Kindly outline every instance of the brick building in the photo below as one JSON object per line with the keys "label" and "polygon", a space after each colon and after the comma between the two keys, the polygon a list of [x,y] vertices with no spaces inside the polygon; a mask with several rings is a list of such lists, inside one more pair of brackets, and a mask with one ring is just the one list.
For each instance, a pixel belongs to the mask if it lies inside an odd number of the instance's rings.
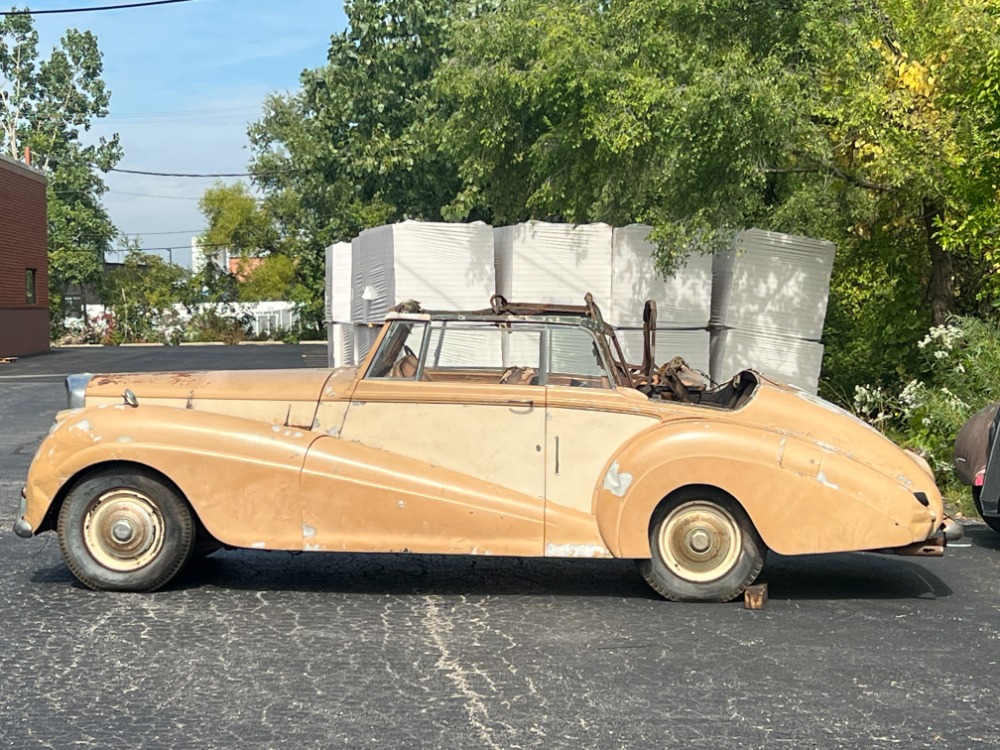
{"label": "brick building", "polygon": [[46,182],[41,172],[13,159],[0,155],[0,357],[19,356],[47,351],[49,347],[49,311],[47,241]]}

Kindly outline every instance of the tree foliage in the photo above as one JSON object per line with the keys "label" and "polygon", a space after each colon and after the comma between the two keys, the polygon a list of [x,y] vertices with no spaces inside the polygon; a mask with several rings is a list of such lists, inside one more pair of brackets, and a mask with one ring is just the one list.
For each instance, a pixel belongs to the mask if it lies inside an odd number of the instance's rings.
{"label": "tree foliage", "polygon": [[255,171],[303,278],[319,299],[323,246],[371,226],[404,218],[485,219],[497,224],[529,219],[653,223],[663,271],[692,248],[707,249],[727,241],[732,232],[750,226],[829,239],[839,246],[826,331],[826,393],[847,397],[862,379],[893,379],[920,368],[917,340],[953,312],[988,313],[1000,291],[1000,12],[993,0],[823,0],[812,2],[741,0],[510,0],[481,4],[410,0],[348,3],[349,29],[332,37],[328,65],[304,73],[300,91],[268,99],[264,119],[251,129]]}
{"label": "tree foliage", "polygon": [[50,292],[54,323],[62,320],[64,295],[70,286],[99,283],[103,269],[103,254],[117,232],[100,201],[106,189],[99,173],[109,171],[123,156],[117,136],[87,140],[84,135],[94,120],[108,114],[110,95],[101,77],[104,64],[94,34],[69,29],[47,59],[39,56],[37,35],[30,16],[8,16],[0,21],[0,150],[16,158],[28,147],[34,164],[47,172],[48,227],[50,270]]}
{"label": "tree foliage", "polygon": [[296,295],[296,277],[294,263],[288,256],[276,254],[263,259],[250,270],[246,277],[239,287],[239,300],[245,302],[251,302],[281,300],[292,300]]}
{"label": "tree foliage", "polygon": [[299,282],[311,293],[312,304],[303,311],[319,324],[322,314],[324,248],[334,241],[349,239],[365,228],[406,218],[437,220],[457,187],[456,172],[447,154],[439,147],[440,132],[428,128],[431,81],[451,45],[451,21],[468,3],[439,0],[354,0],[346,4],[347,30],[332,37],[327,65],[303,72],[300,91],[287,95],[276,94],[266,99],[264,118],[250,129],[257,183],[266,191],[268,210],[276,217],[286,240],[285,252],[295,259]]}
{"label": "tree foliage", "polygon": [[105,289],[107,305],[112,315],[113,323],[109,333],[109,343],[140,342],[160,342],[165,340],[172,322],[175,303],[186,296],[187,274],[181,267],[167,262],[158,256],[143,252],[134,246],[127,254],[121,266],[109,273]]}
{"label": "tree foliage", "polygon": [[511,0],[500,12],[469,18],[456,34],[454,55],[437,77],[447,143],[459,165],[464,186],[451,206],[455,217],[482,210],[505,222],[530,217],[618,223],[641,220],[656,225],[664,269],[695,242],[708,246],[747,226],[828,238],[840,247],[828,331],[828,370],[848,377],[833,387],[847,387],[860,369],[884,375],[914,362],[916,341],[932,320],[939,323],[958,307],[963,286],[982,286],[981,264],[995,246],[996,197],[996,148],[989,149],[995,121],[996,50],[1000,44],[995,5],[974,0],[928,3],[917,0],[827,0],[817,3],[762,3],[751,0],[639,0],[624,4],[571,0]]}
{"label": "tree foliage", "polygon": [[278,234],[272,217],[262,207],[247,185],[240,183],[229,185],[218,182],[207,189],[199,200],[199,206],[209,226],[199,238],[203,246],[209,248],[227,247],[233,255],[245,257],[265,255],[274,250],[278,242]]}

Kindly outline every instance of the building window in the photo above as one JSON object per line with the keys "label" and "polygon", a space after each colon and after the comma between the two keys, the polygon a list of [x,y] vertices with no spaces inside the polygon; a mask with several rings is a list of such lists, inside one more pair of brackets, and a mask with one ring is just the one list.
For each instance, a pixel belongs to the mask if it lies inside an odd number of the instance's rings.
{"label": "building window", "polygon": [[36,304],[36,269],[26,269],[26,304],[31,305]]}

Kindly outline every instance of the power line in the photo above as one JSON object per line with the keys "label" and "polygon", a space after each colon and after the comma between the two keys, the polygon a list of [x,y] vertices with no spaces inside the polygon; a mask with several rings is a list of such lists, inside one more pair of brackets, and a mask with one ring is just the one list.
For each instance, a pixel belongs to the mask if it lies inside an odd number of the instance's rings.
{"label": "power line", "polygon": [[150,1],[115,5],[87,7],[41,10],[22,10],[0,11],[0,16],[15,16],[74,13],[116,10],[173,4],[194,1],[192,0],[148,0]]}
{"label": "power line", "polygon": [[[189,249],[190,246],[174,244],[174,245],[158,247],[144,247],[138,248],[142,252],[164,250],[174,250]],[[202,249],[207,248],[232,247],[232,243],[199,243],[198,248]],[[128,248],[120,248],[116,249],[110,249],[106,252],[126,253],[131,250]]]}
{"label": "power line", "polygon": [[121,232],[120,234],[128,236],[136,235],[137,236],[171,235],[178,234],[200,234],[206,230],[205,229],[191,230],[182,230],[153,232]]}
{"label": "power line", "polygon": [[254,177],[294,172],[300,170],[285,170],[281,172],[258,172],[254,173],[250,172],[234,173],[172,173],[111,168],[111,172],[149,176],[192,178],[210,178],[233,177]]}
{"label": "power line", "polygon": [[197,201],[201,200],[200,198],[181,196],[175,196],[152,194],[131,192],[112,190],[108,190],[105,192],[112,194],[161,199],[168,199],[192,201]]}

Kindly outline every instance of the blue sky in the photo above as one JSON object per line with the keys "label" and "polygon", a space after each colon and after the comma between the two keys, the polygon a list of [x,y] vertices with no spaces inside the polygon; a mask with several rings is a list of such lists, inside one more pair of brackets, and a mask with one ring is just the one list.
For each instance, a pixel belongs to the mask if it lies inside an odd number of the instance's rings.
{"label": "blue sky", "polygon": [[[104,79],[112,93],[109,117],[94,124],[94,134],[119,133],[125,154],[118,168],[148,171],[196,173],[245,171],[250,157],[246,135],[247,125],[259,118],[263,99],[271,92],[297,90],[300,71],[325,64],[330,37],[347,26],[342,3],[334,0],[196,0],[180,4],[110,11],[35,16],[40,54],[46,58],[67,28],[88,29],[96,34],[104,59]],[[110,190],[103,200],[117,228],[130,235],[141,234],[146,248],[173,247],[173,261],[190,266],[190,239],[205,227],[196,201],[213,180],[138,176],[112,173],[104,179]],[[36,0],[18,5],[38,10],[118,4],[129,0]],[[156,251],[165,258],[172,253]]]}

